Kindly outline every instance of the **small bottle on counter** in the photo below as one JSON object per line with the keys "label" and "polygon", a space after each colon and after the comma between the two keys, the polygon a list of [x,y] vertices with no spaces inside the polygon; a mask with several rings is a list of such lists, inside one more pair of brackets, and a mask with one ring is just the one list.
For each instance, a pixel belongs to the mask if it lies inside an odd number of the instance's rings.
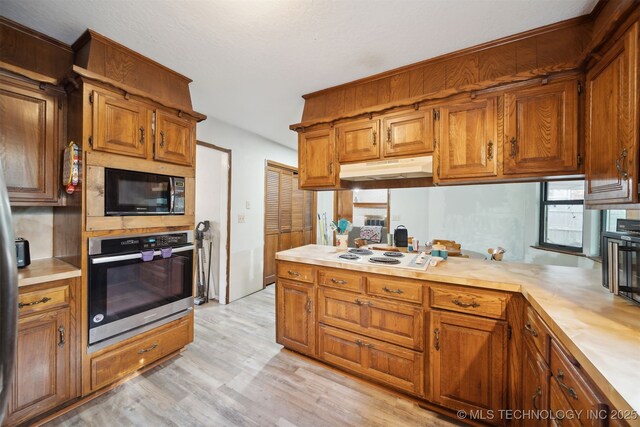
{"label": "small bottle on counter", "polygon": [[413,252],[413,237],[409,235],[408,240],[407,252]]}

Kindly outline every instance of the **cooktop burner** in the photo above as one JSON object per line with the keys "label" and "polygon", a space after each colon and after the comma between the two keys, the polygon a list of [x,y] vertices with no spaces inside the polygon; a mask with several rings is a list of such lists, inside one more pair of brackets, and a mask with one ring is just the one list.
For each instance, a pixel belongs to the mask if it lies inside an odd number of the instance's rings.
{"label": "cooktop burner", "polygon": [[374,263],[387,264],[400,264],[400,260],[388,257],[370,257],[368,261]]}
{"label": "cooktop burner", "polygon": [[348,252],[352,254],[361,255],[371,255],[374,253],[370,250],[366,249],[350,249]]}
{"label": "cooktop burner", "polygon": [[339,255],[339,258],[350,260],[356,260],[361,258],[357,255],[350,253],[344,253],[346,254]]}
{"label": "cooktop burner", "polygon": [[403,254],[399,252],[390,251],[388,252],[384,252],[384,254],[383,255],[387,257],[400,258],[404,257],[404,255]]}

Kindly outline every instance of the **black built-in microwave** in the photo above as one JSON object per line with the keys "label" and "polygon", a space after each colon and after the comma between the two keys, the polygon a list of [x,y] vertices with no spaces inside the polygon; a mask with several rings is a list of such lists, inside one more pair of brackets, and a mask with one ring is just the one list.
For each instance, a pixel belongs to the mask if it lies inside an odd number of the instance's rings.
{"label": "black built-in microwave", "polygon": [[185,178],[151,173],[105,168],[105,216],[155,215],[183,215],[185,211]]}

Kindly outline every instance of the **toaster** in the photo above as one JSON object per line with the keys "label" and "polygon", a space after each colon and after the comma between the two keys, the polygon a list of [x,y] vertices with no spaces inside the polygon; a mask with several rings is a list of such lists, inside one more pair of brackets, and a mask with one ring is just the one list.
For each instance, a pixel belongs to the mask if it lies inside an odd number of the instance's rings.
{"label": "toaster", "polygon": [[29,244],[28,240],[21,238],[16,238],[15,242],[17,263],[18,268],[23,268],[31,264]]}

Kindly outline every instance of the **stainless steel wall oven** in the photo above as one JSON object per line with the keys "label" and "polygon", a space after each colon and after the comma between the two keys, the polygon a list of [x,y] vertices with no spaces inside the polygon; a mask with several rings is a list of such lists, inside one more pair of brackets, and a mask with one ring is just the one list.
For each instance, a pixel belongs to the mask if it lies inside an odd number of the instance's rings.
{"label": "stainless steel wall oven", "polygon": [[603,285],[613,293],[640,304],[640,221],[628,220],[618,220],[617,232],[603,232],[601,245],[603,258]]}
{"label": "stainless steel wall oven", "polygon": [[193,231],[99,238],[89,239],[88,310],[89,320],[89,352],[94,351],[186,315],[193,309]]}

